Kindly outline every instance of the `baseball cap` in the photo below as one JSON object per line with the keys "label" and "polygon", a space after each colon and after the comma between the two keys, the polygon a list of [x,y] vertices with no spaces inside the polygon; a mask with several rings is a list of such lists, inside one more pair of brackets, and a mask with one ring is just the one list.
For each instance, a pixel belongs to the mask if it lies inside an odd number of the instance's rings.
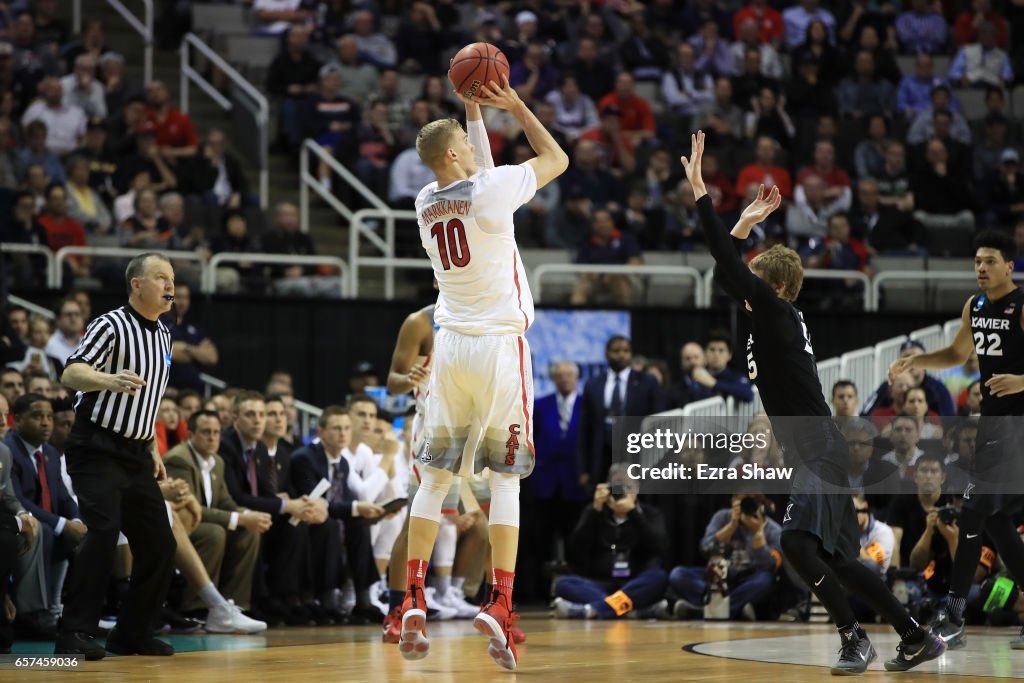
{"label": "baseball cap", "polygon": [[1002,151],[1000,158],[1000,163],[1019,163],[1020,159],[1019,154],[1015,149],[1011,148],[1007,148]]}
{"label": "baseball cap", "polygon": [[901,353],[908,349],[912,348],[916,348],[923,352],[926,350],[924,346],[921,342],[917,340],[910,339],[903,342],[900,347],[899,350]]}
{"label": "baseball cap", "polygon": [[351,374],[353,377],[365,375],[376,375],[376,370],[372,363],[368,361],[361,361],[356,363],[352,370]]}
{"label": "baseball cap", "polygon": [[530,22],[537,23],[538,19],[536,14],[529,10],[519,11],[515,18],[515,21],[517,25]]}

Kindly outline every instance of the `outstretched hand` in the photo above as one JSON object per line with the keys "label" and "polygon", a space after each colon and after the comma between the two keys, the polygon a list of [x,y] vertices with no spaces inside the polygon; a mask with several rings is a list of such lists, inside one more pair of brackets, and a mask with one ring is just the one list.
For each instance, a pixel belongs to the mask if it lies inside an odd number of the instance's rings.
{"label": "outstretched hand", "polygon": [[685,156],[679,158],[682,164],[687,178],[693,188],[695,196],[698,199],[706,193],[706,189],[701,172],[701,162],[704,150],[705,136],[702,130],[698,130],[697,133],[691,135],[691,154],[689,158]]}
{"label": "outstretched hand", "polygon": [[743,211],[741,215],[741,220],[753,224],[757,224],[763,221],[781,205],[782,198],[778,186],[772,187],[771,191],[766,194],[763,183],[759,188],[756,199],[749,204]]}

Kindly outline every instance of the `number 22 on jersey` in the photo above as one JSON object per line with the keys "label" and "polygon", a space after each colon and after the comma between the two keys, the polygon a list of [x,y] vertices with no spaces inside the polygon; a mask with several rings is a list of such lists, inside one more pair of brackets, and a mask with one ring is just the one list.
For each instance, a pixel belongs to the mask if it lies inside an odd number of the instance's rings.
{"label": "number 22 on jersey", "polygon": [[987,335],[988,343],[986,347],[986,333],[977,330],[974,334],[975,349],[978,356],[1003,356],[1003,351],[1001,345],[1002,339],[998,333],[991,333]]}
{"label": "number 22 on jersey", "polygon": [[442,222],[435,223],[431,228],[431,235],[437,242],[440,260],[445,271],[450,270],[452,266],[459,267],[465,267],[470,261],[471,257],[465,227],[461,220],[454,218],[447,221],[447,226]]}

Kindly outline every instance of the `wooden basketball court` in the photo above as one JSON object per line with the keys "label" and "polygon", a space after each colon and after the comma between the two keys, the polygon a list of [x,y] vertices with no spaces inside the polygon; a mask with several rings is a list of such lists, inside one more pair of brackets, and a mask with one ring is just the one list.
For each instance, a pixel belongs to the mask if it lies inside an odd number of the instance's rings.
{"label": "wooden basketball court", "polygon": [[[169,637],[180,653],[170,659],[110,657],[102,661],[85,663],[84,670],[73,672],[2,672],[0,680],[49,681],[73,676],[74,682],[158,681],[226,683],[238,681],[287,683],[297,681],[452,683],[512,680],[629,682],[697,680],[704,681],[821,681],[831,679],[827,666],[835,659],[839,641],[830,625],[623,621],[611,622],[557,621],[541,612],[525,615],[521,622],[529,640],[520,647],[521,667],[514,675],[495,665],[486,654],[486,641],[466,621],[431,624],[432,650],[428,659],[406,663],[393,645],[383,645],[377,627],[278,629],[259,636],[190,635]],[[885,673],[880,663],[895,653],[896,637],[884,627],[869,628],[880,657],[867,675],[872,681],[895,676],[901,681],[972,680],[1024,677],[1024,652],[1010,650],[1007,641],[1017,633],[1012,629],[970,629],[969,646],[909,673]],[[20,652],[48,653],[45,643],[15,648]]]}

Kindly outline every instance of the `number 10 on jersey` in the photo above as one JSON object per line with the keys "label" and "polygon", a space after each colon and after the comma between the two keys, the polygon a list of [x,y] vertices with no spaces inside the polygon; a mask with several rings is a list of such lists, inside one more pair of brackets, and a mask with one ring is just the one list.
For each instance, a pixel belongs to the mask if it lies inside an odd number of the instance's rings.
{"label": "number 10 on jersey", "polygon": [[461,220],[454,218],[447,222],[447,226],[442,222],[435,223],[431,229],[431,235],[437,242],[441,262],[445,271],[450,270],[452,266],[459,267],[464,267],[469,263],[471,257],[465,227]]}

